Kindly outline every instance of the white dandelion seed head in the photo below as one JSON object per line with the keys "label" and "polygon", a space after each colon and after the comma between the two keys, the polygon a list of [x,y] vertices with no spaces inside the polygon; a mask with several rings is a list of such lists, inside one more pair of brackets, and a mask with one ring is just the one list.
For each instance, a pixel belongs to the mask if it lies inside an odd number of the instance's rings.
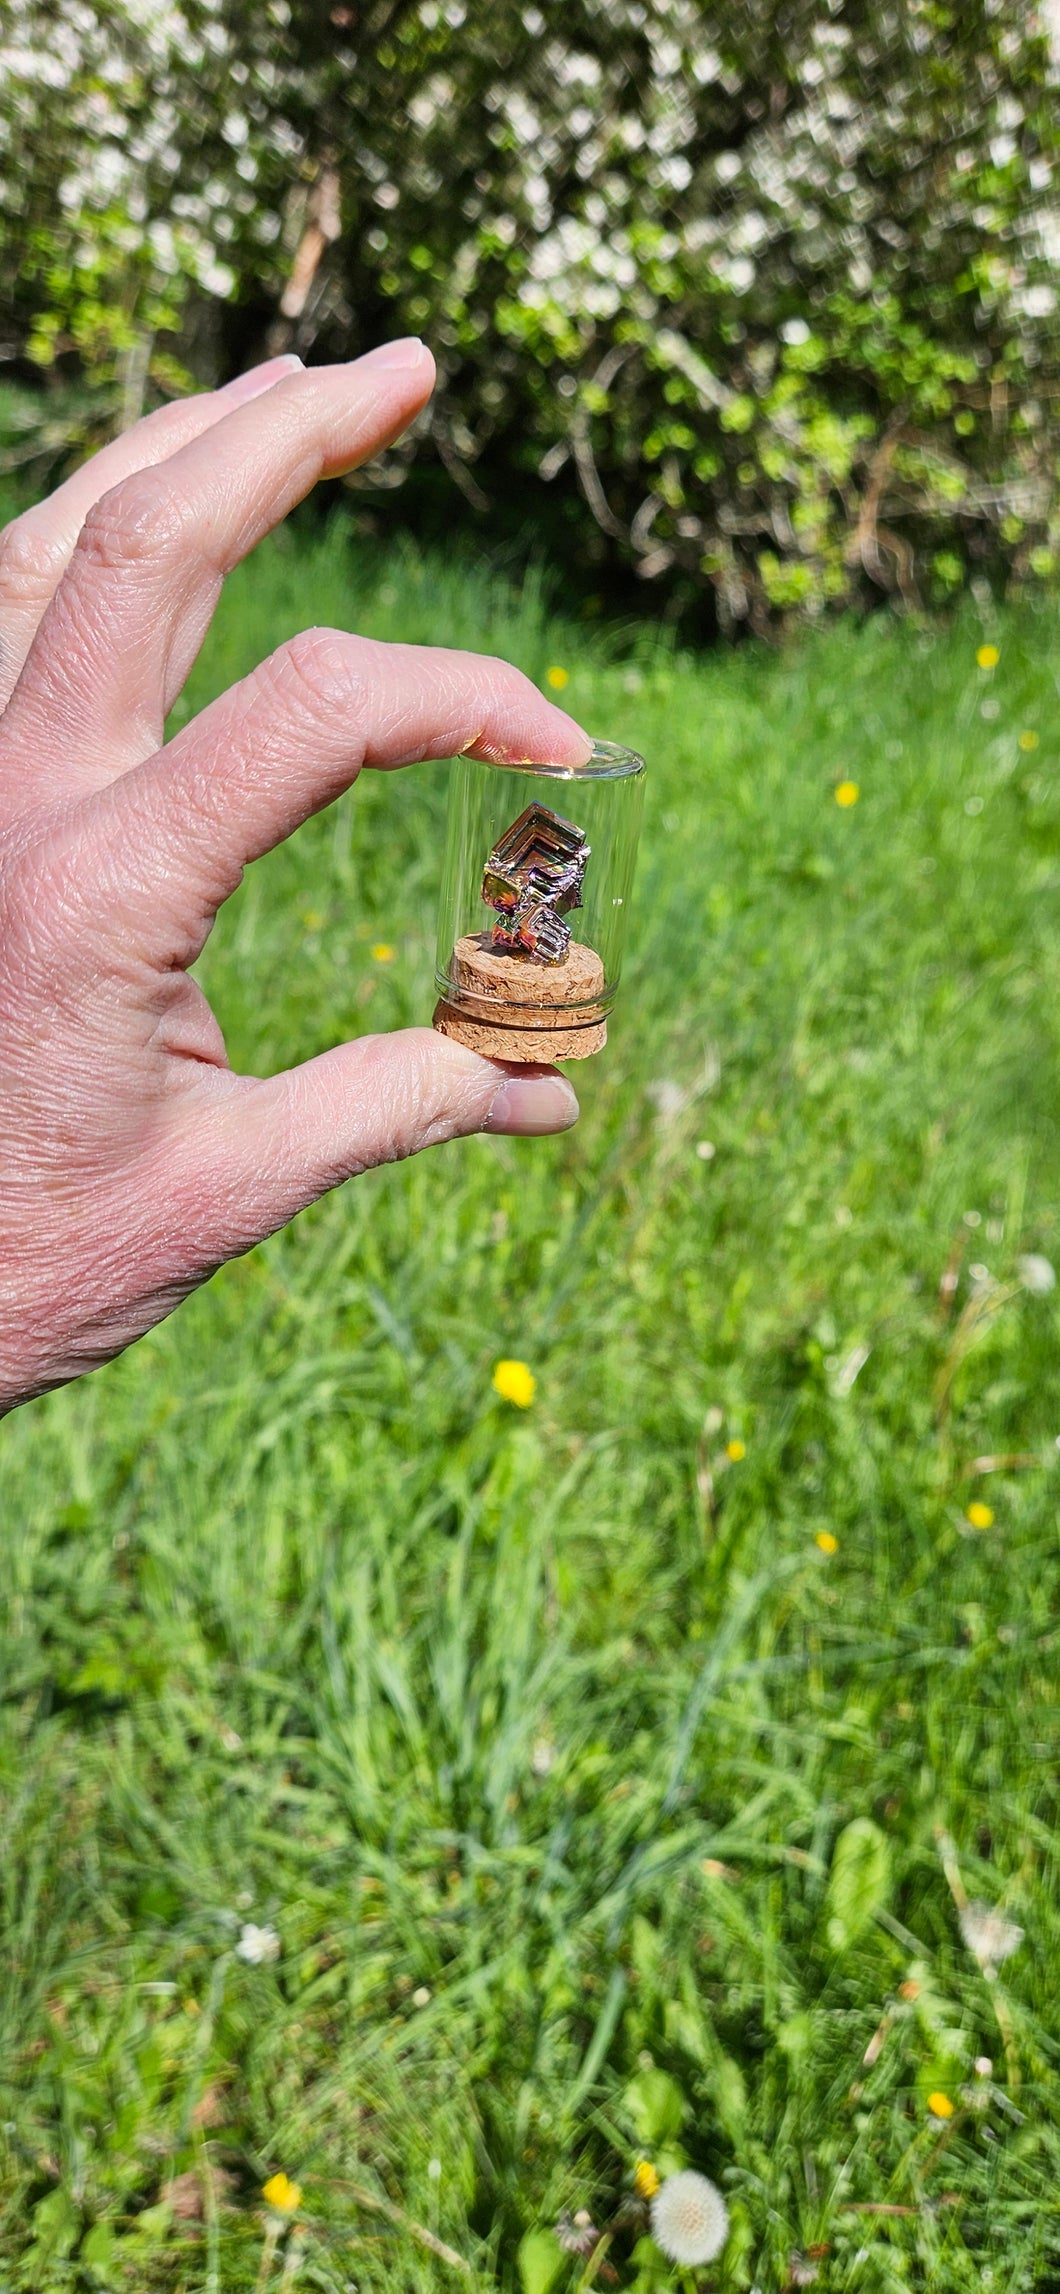
{"label": "white dandelion seed head", "polygon": [[1041,1253],[1025,1253],[1018,1258],[1016,1270],[1019,1280],[1024,1289],[1036,1296],[1047,1296],[1056,1286],[1056,1272],[1051,1262]]}
{"label": "white dandelion seed head", "polygon": [[693,2170],[684,2170],[665,2180],[651,2202],[652,2236],[669,2260],[684,2266],[696,2266],[712,2260],[720,2253],[728,2235],[729,2225],[728,2209],[719,2190],[708,2178]]}
{"label": "white dandelion seed head", "polygon": [[959,1923],[962,1939],[984,1973],[991,1974],[1018,1948],[1024,1937],[1024,1929],[1007,1919],[997,1908],[972,1899],[959,1913]]}
{"label": "white dandelion seed head", "polygon": [[240,1936],[235,1948],[236,1955],[250,1965],[260,1965],[275,1961],[280,1954],[280,1937],[275,1929],[267,1925],[260,1926],[253,1923],[245,1923],[241,1929]]}

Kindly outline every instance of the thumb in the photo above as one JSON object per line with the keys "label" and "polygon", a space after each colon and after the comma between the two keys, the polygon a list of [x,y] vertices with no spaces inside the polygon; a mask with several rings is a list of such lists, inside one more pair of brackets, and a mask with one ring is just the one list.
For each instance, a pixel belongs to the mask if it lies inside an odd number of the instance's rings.
{"label": "thumb", "polygon": [[217,1219],[231,1224],[232,1242],[218,1244],[226,1257],[250,1247],[329,1189],[366,1169],[404,1158],[447,1139],[482,1132],[526,1136],[560,1133],[576,1122],[580,1108],[570,1083],[553,1068],[508,1066],[490,1061],[427,1027],[357,1039],[266,1081],[227,1077],[230,1087],[216,1103],[206,1131],[196,1130],[196,1158]]}

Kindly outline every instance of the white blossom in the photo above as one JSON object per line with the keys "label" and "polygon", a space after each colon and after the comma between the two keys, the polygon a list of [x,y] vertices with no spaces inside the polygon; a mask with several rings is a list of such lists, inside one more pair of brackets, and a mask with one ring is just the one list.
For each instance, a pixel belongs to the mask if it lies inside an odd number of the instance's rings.
{"label": "white blossom", "polygon": [[1017,1261],[1016,1271],[1022,1287],[1035,1296],[1048,1295],[1056,1286],[1056,1271],[1049,1259],[1041,1254],[1032,1252],[1021,1255]]}
{"label": "white blossom", "polygon": [[[812,455],[799,399],[774,406],[768,393],[772,368],[752,371],[757,349],[806,342],[812,316],[781,319],[792,278],[848,283],[855,296],[886,291],[892,249],[899,268],[971,222],[984,246],[979,315],[1010,331],[1028,365],[1054,359],[1060,220],[1048,157],[1025,147],[1029,196],[1013,198],[1011,184],[968,212],[971,185],[988,157],[1002,170],[1019,161],[1023,141],[1038,141],[1017,64],[1036,25],[1046,30],[1060,68],[1060,0],[1040,0],[1025,33],[1007,28],[980,53],[973,44],[965,106],[954,109],[930,212],[920,221],[893,197],[893,174],[874,155],[892,144],[899,169],[913,179],[931,157],[937,121],[909,52],[928,54],[934,37],[921,11],[893,11],[894,71],[833,18],[837,0],[794,21],[786,60],[793,101],[760,111],[748,61],[708,44],[717,27],[692,0],[592,0],[593,54],[563,13],[516,1],[534,49],[524,72],[504,69],[499,50],[485,95],[491,150],[479,162],[463,207],[469,230],[424,286],[425,320],[453,341],[445,306],[482,314],[486,329],[494,268],[507,272],[507,303],[532,315],[530,360],[559,344],[547,397],[568,433],[580,383],[606,353],[616,320],[629,330],[627,444],[601,436],[617,517],[637,471],[637,423],[651,421],[659,371],[680,422],[708,438],[751,372],[756,408],[747,464],[765,439],[779,474],[747,480],[740,523],[727,528],[726,477],[699,479],[696,436],[667,456],[655,567],[701,560],[705,529],[721,513],[725,540],[711,540],[719,607],[728,619],[744,618],[756,576],[747,572],[768,529],[783,557],[796,554],[816,583],[831,542],[838,542],[842,508],[823,509],[796,532],[791,521]],[[273,296],[304,222],[316,67],[276,34],[297,16],[285,0],[267,0],[245,23],[217,0],[9,0],[0,33],[0,222],[18,261],[25,228],[20,207],[21,151],[44,151],[55,166],[47,190],[57,236],[75,278],[56,320],[75,318],[102,247],[104,315],[139,326],[160,297],[177,329],[189,293],[227,300],[251,279]],[[349,131],[340,165],[350,168],[367,260],[403,280],[420,201],[440,198],[447,139],[460,146],[467,119],[465,0],[419,0],[418,21],[430,32],[447,27],[400,96],[369,119],[359,91],[355,55],[342,37],[326,69],[348,73]],[[1017,455],[1036,497],[1025,509],[1010,499],[1014,467],[968,491],[970,511],[997,526],[1013,516],[1046,535],[1055,498],[1047,422],[1022,432]],[[849,498],[856,499],[869,450],[844,414],[836,427],[850,436]],[[481,405],[503,423],[519,386],[503,376]],[[340,303],[345,250],[330,255],[322,310]],[[631,79],[625,33],[643,34],[643,63]],[[829,339],[827,297],[813,331]],[[807,402],[832,386],[808,380]],[[267,208],[256,186],[277,184]]]}
{"label": "white blossom", "polygon": [[280,1952],[280,1937],[272,1926],[244,1923],[235,1949],[236,1955],[250,1965],[266,1964],[276,1960]]}

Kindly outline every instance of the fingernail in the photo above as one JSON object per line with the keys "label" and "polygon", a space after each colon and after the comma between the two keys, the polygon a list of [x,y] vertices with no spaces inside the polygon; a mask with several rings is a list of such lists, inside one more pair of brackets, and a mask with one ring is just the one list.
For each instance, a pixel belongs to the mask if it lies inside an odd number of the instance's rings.
{"label": "fingernail", "polygon": [[546,751],[539,745],[532,755],[523,748],[513,747],[490,737],[475,737],[466,743],[459,754],[487,762],[533,770],[545,764],[578,768],[588,763],[593,747],[592,740],[568,713],[555,709],[555,716],[569,726],[572,735],[567,754],[567,744],[554,740]]}
{"label": "fingernail", "polygon": [[507,1079],[493,1101],[484,1128],[492,1132],[527,1136],[554,1133],[571,1127],[579,1118],[579,1105],[572,1087],[563,1076],[527,1070]]}
{"label": "fingernail", "polygon": [[366,368],[382,371],[414,371],[427,357],[426,347],[420,338],[399,338],[379,345],[366,353],[355,362],[362,370]]}
{"label": "fingernail", "polygon": [[267,361],[237,377],[225,387],[222,394],[228,398],[230,404],[243,404],[264,392],[287,374],[302,370],[303,362],[296,353],[287,353]]}

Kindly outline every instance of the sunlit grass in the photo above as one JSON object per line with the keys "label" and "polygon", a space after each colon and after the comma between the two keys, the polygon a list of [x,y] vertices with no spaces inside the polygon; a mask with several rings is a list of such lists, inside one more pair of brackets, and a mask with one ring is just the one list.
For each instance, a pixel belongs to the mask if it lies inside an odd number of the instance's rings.
{"label": "sunlit grass", "polygon": [[[733,2229],[703,2285],[891,2289],[1049,2288],[1058,2263],[1056,1754],[1057,1300],[1039,1269],[1060,1256],[1056,1107],[1060,966],[1056,620],[1003,617],[988,670],[977,620],[940,636],[887,622],[824,634],[787,656],[671,657],[646,626],[608,641],[547,621],[538,597],[406,552],[361,568],[339,535],[311,550],[276,546],[234,581],[188,698],[192,707],[309,620],[510,653],[600,736],[641,747],[651,766],[634,951],[607,1054],[577,1073],[583,1121],[558,1142],[473,1141],[357,1181],[234,1268],[119,1364],[3,1427],[5,1645],[1,2248],[12,2287],[250,2288],[262,2282],[398,2288],[515,2278],[519,2239],[583,2208],[602,2229],[630,2199],[605,2264],[649,2294],[634,2171],[689,2163],[724,2190]],[[428,1017],[445,767],[372,778],[249,875],[201,966],[237,1063],[265,1072],[350,1034]],[[961,1894],[1026,1931],[992,1977],[961,1938]],[[276,1930],[279,1957],[237,1949],[246,1928]]]}

